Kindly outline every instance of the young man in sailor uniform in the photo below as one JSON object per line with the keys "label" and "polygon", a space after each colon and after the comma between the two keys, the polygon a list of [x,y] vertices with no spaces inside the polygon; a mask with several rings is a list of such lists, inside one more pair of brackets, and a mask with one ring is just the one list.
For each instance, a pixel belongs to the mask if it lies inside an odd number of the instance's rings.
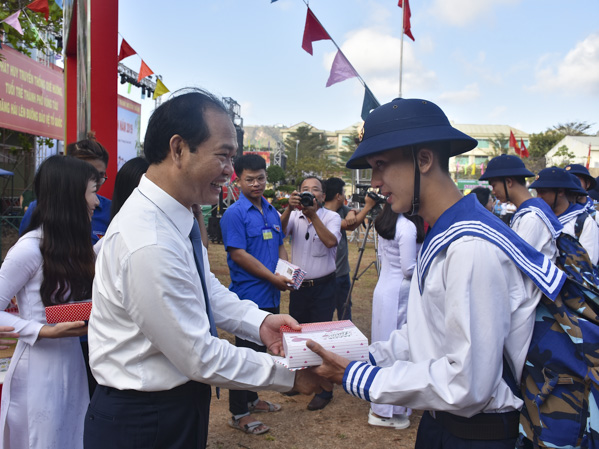
{"label": "young man in sailor uniform", "polygon": [[597,220],[594,200],[589,196],[587,192],[595,188],[597,184],[597,182],[595,178],[591,176],[589,170],[581,164],[570,164],[563,168],[571,174],[575,175],[579,179],[586,198],[584,205],[588,213],[596,220]]}
{"label": "young man in sailor uniform", "polygon": [[388,341],[374,343],[370,348],[370,363],[350,361],[327,351],[311,340],[307,345],[323,358],[323,364],[313,371],[343,386],[348,393],[371,402],[397,404],[426,411],[421,420],[416,443],[416,449],[455,448],[513,448],[518,432],[519,410],[523,403],[513,392],[509,385],[513,379],[519,380],[532,334],[536,306],[543,292],[554,299],[566,276],[542,254],[529,245],[496,217],[488,212],[473,195],[463,197],[448,173],[448,157],[470,151],[478,142],[452,127],[442,110],[431,102],[414,99],[397,99],[374,110],[365,120],[363,140],[347,164],[350,169],[372,167],[372,187],[381,189],[395,212],[420,215],[431,227],[419,255],[409,299],[407,324],[393,333]]}
{"label": "young man in sailor uniform", "polygon": [[[576,203],[570,203],[567,198],[568,192],[580,192],[581,186],[575,183],[566,170],[558,167],[550,167],[540,171],[535,180],[529,187],[536,190],[538,197],[542,198],[551,208],[562,224],[564,232],[578,239],[580,243],[586,250],[593,264],[596,265],[599,259],[599,228],[593,218],[589,216],[584,205]],[[582,223],[582,230],[577,237],[576,225],[577,220],[580,220],[579,216],[586,216]]]}
{"label": "young man in sailor uniform", "polygon": [[526,185],[526,177],[536,176],[526,168],[522,160],[516,156],[503,154],[490,160],[485,172],[478,180],[487,180],[492,187],[494,195],[502,202],[512,202],[518,209],[511,219],[510,226],[519,236],[536,249],[548,257],[554,263],[558,253],[556,241],[563,227],[547,203],[541,199],[532,197]]}

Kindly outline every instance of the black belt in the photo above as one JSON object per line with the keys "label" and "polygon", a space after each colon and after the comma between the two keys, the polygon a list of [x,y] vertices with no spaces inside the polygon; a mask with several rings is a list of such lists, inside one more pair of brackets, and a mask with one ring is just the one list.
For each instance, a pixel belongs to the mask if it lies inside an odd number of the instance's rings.
{"label": "black belt", "polygon": [[312,279],[308,280],[304,280],[301,285],[300,288],[307,288],[312,287],[323,284],[335,279],[335,272],[334,272],[320,278]]}
{"label": "black belt", "polygon": [[125,390],[119,390],[109,386],[98,385],[97,387],[103,394],[123,398],[139,398],[143,397],[157,399],[161,399],[181,397],[188,397],[197,391],[201,391],[205,389],[210,389],[210,385],[192,381],[186,383],[173,388],[169,390],[153,391]]}
{"label": "black belt", "polygon": [[459,416],[446,412],[435,412],[435,417],[437,421],[455,437],[467,440],[498,440],[514,438],[518,436],[520,411],[512,411],[503,413],[481,413],[468,418]]}

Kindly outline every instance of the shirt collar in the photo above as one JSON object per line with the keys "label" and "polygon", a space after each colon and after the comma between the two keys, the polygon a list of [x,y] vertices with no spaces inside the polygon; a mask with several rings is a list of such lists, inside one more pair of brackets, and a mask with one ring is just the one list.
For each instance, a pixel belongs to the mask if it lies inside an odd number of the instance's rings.
{"label": "shirt collar", "polygon": [[156,184],[147,178],[144,173],[141,179],[138,187],[141,193],[152,202],[172,221],[184,237],[190,234],[194,220],[192,212],[171,196]]}
{"label": "shirt collar", "polygon": [[[253,206],[255,207],[253,203],[241,192],[240,191],[239,201],[243,204],[245,205],[246,210],[248,210]],[[263,211],[267,208],[269,208],[273,207],[262,195],[261,199],[261,203]]]}

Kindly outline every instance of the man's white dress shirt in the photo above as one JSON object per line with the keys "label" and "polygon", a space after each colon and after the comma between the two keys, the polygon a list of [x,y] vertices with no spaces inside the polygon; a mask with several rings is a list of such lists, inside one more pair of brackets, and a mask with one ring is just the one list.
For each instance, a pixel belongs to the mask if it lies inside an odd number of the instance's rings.
{"label": "man's white dress shirt", "polygon": [[[189,237],[193,222],[193,213],[143,175],[139,185],[109,226],[96,263],[96,274],[93,286],[93,306],[89,324],[90,365],[94,376],[99,384],[122,390],[157,391],[168,390],[192,380],[232,389],[271,389],[288,392],[294,384],[294,373],[275,363],[270,355],[256,352],[246,348],[238,348],[224,340],[210,336],[209,326],[204,297]],[[209,262],[204,248],[205,277],[215,321],[217,326],[244,339],[259,343],[259,328],[267,313],[260,310],[252,301],[241,300],[220,283],[209,270]]]}
{"label": "man's white dress shirt", "polygon": [[[303,269],[306,273],[305,279],[316,279],[330,274],[336,271],[336,260],[337,246],[328,249],[320,239],[313,226],[301,211],[296,210],[291,212],[286,231],[287,235],[291,235],[292,263]],[[341,217],[335,212],[321,207],[316,211],[317,215],[323,223],[326,228],[335,236],[338,243],[341,238]]]}

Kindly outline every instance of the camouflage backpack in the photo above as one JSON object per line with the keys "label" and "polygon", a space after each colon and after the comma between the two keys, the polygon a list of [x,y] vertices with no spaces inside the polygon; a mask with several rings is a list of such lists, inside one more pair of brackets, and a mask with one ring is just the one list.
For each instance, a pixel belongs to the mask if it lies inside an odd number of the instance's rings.
{"label": "camouflage backpack", "polygon": [[536,311],[536,319],[531,343],[523,370],[521,388],[524,405],[521,412],[518,448],[531,447],[524,439],[531,441],[533,447],[570,448],[599,448],[599,280],[594,271],[588,255],[576,239],[564,233],[557,240],[559,255],[555,264],[569,276],[554,302],[543,294]]}

